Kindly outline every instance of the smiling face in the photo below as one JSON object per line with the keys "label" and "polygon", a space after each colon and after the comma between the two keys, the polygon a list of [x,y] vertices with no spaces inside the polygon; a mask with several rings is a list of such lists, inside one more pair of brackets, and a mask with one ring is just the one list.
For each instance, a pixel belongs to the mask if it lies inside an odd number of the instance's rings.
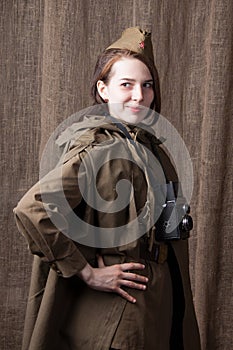
{"label": "smiling face", "polygon": [[97,83],[97,87],[99,94],[102,98],[104,100],[108,102],[110,114],[115,117],[131,124],[136,124],[142,121],[145,117],[154,99],[153,80],[150,72],[147,66],[137,58],[123,57],[114,63],[111,70],[109,79],[107,84],[100,80]]}

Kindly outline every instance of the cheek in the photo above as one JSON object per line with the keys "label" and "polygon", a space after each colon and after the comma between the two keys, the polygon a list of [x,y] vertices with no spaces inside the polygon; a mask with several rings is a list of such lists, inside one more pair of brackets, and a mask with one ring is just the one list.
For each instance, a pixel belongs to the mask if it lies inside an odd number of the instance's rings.
{"label": "cheek", "polygon": [[129,92],[128,91],[124,91],[124,92],[120,90],[120,89],[116,87],[115,89],[111,89],[111,91],[109,91],[109,99],[110,101],[121,102],[128,101],[126,100],[130,99],[130,95],[131,96]]}
{"label": "cheek", "polygon": [[154,90],[153,89],[149,92],[151,92],[151,99],[153,100],[155,96]]}
{"label": "cheek", "polygon": [[151,91],[148,91],[146,95],[146,99],[149,105],[151,105],[152,101],[153,103],[154,97],[155,95],[153,90],[149,90]]}

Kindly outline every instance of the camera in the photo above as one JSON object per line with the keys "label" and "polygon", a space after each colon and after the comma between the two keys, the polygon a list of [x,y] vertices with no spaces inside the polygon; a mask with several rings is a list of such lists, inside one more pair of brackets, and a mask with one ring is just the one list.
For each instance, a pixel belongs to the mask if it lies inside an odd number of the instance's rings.
{"label": "camera", "polygon": [[166,201],[163,207],[161,214],[158,219],[155,225],[155,239],[158,241],[176,240],[185,239],[189,238],[190,232],[193,227],[193,221],[190,215],[190,206],[186,202],[184,198],[176,199],[174,188],[176,188],[177,183],[170,182],[166,184],[167,188],[167,192]]}

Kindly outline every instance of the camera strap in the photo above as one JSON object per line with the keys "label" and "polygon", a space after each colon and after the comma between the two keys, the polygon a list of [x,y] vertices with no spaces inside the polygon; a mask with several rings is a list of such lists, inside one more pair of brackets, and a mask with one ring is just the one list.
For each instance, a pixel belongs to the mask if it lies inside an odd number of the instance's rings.
{"label": "camera strap", "polygon": [[124,125],[118,121],[117,121],[113,119],[113,123],[120,129],[129,141],[131,144],[136,145],[135,141],[133,139],[128,131]]}

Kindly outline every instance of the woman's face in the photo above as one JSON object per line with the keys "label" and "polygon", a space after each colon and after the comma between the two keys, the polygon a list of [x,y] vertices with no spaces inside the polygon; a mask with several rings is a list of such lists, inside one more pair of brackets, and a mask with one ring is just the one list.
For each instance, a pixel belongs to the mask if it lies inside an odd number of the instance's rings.
{"label": "woman's face", "polygon": [[114,63],[110,73],[110,78],[107,84],[102,81],[98,81],[97,84],[98,91],[103,100],[108,102],[110,114],[115,117],[131,124],[136,124],[144,119],[154,99],[153,80],[149,70],[145,64],[136,58],[124,57]]}

